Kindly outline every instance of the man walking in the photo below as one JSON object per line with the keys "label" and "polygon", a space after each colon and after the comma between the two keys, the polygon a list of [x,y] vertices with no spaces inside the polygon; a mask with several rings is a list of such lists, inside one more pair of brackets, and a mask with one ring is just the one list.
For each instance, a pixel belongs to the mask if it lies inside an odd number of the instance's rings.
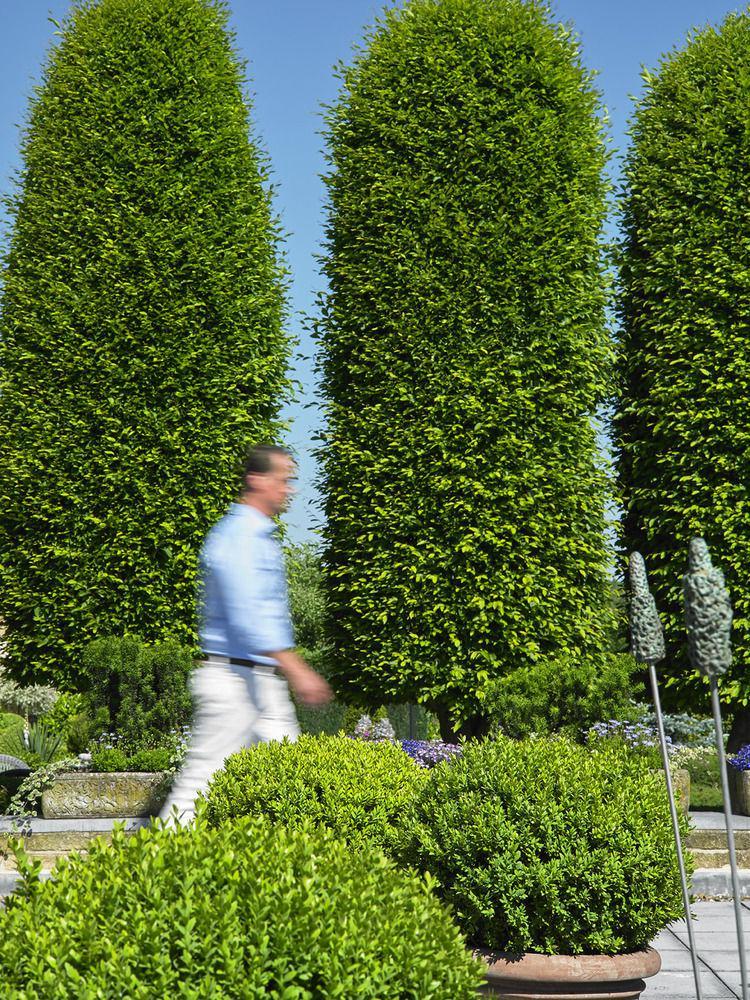
{"label": "man walking", "polygon": [[202,598],[201,646],[208,660],[194,672],[192,684],[196,707],[192,741],[182,769],[160,814],[169,818],[176,808],[181,823],[193,818],[196,798],[205,789],[212,774],[222,767],[227,756],[255,743],[296,737],[300,731],[288,687],[307,705],[321,705],[331,699],[330,687],[295,653],[283,559],[273,518],[285,509],[292,495],[295,467],[289,452],[278,446],[256,446],[247,454],[240,497],[206,537],[200,559]]}

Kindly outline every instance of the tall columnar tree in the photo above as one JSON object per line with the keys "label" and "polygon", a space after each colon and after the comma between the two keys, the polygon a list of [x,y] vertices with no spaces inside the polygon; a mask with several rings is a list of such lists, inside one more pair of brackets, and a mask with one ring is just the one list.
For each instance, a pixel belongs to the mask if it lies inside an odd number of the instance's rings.
{"label": "tall columnar tree", "polygon": [[336,681],[342,691],[370,702],[418,698],[465,732],[483,731],[483,701],[495,679],[516,667],[562,651],[583,655],[599,652],[603,641],[606,549],[603,536],[605,488],[591,418],[607,386],[610,350],[603,317],[606,294],[599,240],[605,202],[603,137],[597,95],[569,30],[552,22],[546,4],[516,0],[411,0],[403,9],[387,11],[343,76],[340,98],[328,114],[329,214],[324,270],[329,282],[320,328],[322,383],[328,402],[328,427],[322,449],[328,584]]}
{"label": "tall columnar tree", "polygon": [[93,638],[133,631],[146,640],[194,638],[196,557],[203,533],[233,494],[236,463],[248,442],[276,434],[279,402],[285,391],[287,346],[282,332],[283,276],[277,254],[277,225],[270,212],[265,162],[249,132],[243,65],[235,52],[226,7],[215,0],[102,0],[77,4],[50,55],[31,106],[22,146],[23,163],[17,195],[12,201],[12,230],[5,262],[0,354],[0,619],[5,627],[6,663],[15,676],[76,683],[81,646]]}
{"label": "tall columnar tree", "polygon": [[692,36],[685,48],[667,55],[656,72],[645,74],[645,89],[631,124],[632,146],[627,159],[621,275],[620,397],[615,424],[619,447],[619,476],[624,502],[623,545],[643,552],[659,609],[664,613],[675,703],[698,708],[704,696],[703,686],[687,665],[681,587],[691,537],[704,536],[735,600],[734,667],[723,683],[723,696],[736,712],[733,741],[750,737],[750,319],[750,15],[731,15],[720,29],[710,28]]}

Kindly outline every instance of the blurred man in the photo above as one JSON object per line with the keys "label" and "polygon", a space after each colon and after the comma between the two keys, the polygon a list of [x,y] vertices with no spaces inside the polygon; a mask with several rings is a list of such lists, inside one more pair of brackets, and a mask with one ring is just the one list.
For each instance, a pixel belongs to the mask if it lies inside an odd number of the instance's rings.
{"label": "blurred man", "polygon": [[295,466],[288,451],[276,446],[257,446],[249,452],[244,468],[242,494],[206,537],[200,557],[202,601],[201,644],[207,661],[194,672],[192,683],[196,709],[191,745],[183,766],[160,815],[169,817],[176,808],[181,823],[193,818],[196,798],[207,787],[209,779],[229,755],[254,743],[298,737],[299,728],[289,686],[303,703],[314,706],[326,703],[332,697],[328,684],[295,653],[283,558],[274,517],[284,511],[294,491]]}

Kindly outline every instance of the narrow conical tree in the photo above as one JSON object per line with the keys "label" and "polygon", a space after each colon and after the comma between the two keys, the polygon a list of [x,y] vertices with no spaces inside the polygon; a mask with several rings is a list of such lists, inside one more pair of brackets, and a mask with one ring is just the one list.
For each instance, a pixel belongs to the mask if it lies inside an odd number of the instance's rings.
{"label": "narrow conical tree", "polygon": [[605,616],[604,475],[599,466],[591,418],[607,386],[610,349],[604,323],[605,287],[598,239],[605,209],[604,148],[596,94],[569,29],[553,24],[546,4],[516,0],[415,0],[384,15],[349,68],[343,70],[340,100],[329,112],[329,218],[324,270],[330,284],[320,323],[322,383],[328,402],[328,425],[322,449],[328,592],[338,689],[369,703],[416,699],[439,711],[444,731],[482,732],[486,724],[482,707],[495,679],[521,665],[564,651],[584,656],[601,651]]}
{"label": "narrow conical tree", "polygon": [[168,637],[191,643],[195,635],[195,585],[197,554],[202,536],[236,489],[235,468],[247,443],[276,434],[279,403],[286,389],[282,273],[277,255],[277,226],[270,213],[265,161],[250,135],[242,64],[235,52],[225,4],[211,0],[103,0],[76,5],[61,31],[33,100],[22,144],[23,164],[18,192],[12,203],[12,231],[5,263],[0,350],[0,607],[6,665],[16,677],[76,684],[81,646],[92,638],[135,631],[147,641]]}
{"label": "narrow conical tree", "polygon": [[687,663],[681,586],[690,538],[704,536],[716,562],[724,572],[735,606],[734,667],[721,686],[725,699],[736,712],[734,739],[750,740],[750,543],[750,243],[750,15],[731,15],[722,26],[694,34],[685,47],[666,56],[656,72],[644,74],[645,88],[631,123],[632,146],[627,158],[620,301],[622,325],[619,361],[620,397],[614,426],[619,450],[619,475],[625,512],[622,533],[624,547],[643,552],[657,603],[663,614],[668,643],[666,667],[674,672],[666,693],[673,705],[697,709],[705,700],[705,687]]}

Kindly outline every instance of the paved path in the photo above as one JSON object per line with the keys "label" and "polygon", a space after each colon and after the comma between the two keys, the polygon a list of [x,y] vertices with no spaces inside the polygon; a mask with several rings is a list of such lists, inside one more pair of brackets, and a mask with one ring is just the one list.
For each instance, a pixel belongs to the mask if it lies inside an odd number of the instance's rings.
{"label": "paved path", "polygon": [[[694,931],[699,955],[703,993],[706,1000],[741,997],[739,962],[733,904],[729,901],[696,901],[691,909],[695,916]],[[647,1000],[695,1000],[695,989],[685,921],[679,921],[660,934],[653,944],[662,955],[662,970],[657,976],[647,981],[647,987],[642,996]],[[742,900],[745,950],[750,965],[750,900]]]}

